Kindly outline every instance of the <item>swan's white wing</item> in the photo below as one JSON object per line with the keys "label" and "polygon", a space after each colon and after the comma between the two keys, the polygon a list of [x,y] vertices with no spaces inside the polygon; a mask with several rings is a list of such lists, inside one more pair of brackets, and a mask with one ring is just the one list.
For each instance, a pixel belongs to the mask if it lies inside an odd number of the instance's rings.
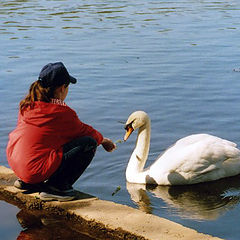
{"label": "swan's white wing", "polygon": [[237,145],[236,143],[220,138],[212,135],[206,134],[194,134],[180,139],[174,144],[182,147],[184,146],[188,146],[195,143],[206,141],[218,142],[222,142],[227,145],[230,145],[236,147]]}
{"label": "swan's white wing", "polygon": [[236,144],[232,142],[213,136],[205,134],[197,134],[195,135],[191,135],[177,141],[175,145],[170,148],[159,158],[156,161],[150,168],[150,176],[159,184],[190,184],[200,182],[215,180],[223,177],[232,176],[240,173],[240,151],[236,148]]}

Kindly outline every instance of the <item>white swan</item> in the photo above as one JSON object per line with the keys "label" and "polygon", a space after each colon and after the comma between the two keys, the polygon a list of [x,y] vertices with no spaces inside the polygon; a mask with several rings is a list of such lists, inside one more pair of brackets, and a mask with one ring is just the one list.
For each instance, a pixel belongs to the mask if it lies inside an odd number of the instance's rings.
{"label": "white swan", "polygon": [[173,146],[168,149],[148,168],[144,169],[145,164],[148,156],[150,143],[150,136],[151,126],[150,119],[146,113],[142,111],[136,111],[131,114],[126,122],[125,128],[126,132],[124,139],[125,142],[133,131],[139,128],[136,145],[128,164],[126,171],[126,178],[128,182],[135,183],[149,184],[166,185],[176,185],[193,184],[203,182],[211,181],[240,174],[240,150],[237,148],[235,143],[207,134],[196,134],[185,137],[177,141]]}

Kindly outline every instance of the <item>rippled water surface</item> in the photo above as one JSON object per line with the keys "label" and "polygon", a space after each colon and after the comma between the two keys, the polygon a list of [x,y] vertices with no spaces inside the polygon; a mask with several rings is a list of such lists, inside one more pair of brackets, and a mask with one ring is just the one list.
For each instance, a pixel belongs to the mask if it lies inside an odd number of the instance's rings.
{"label": "rippled water surface", "polygon": [[16,239],[18,235],[21,230],[21,228],[17,220],[16,215],[18,211],[18,208],[12,205],[10,205],[3,201],[0,201],[0,212],[1,212],[0,216],[1,226],[0,224],[1,239],[8,240]]}
{"label": "rippled water surface", "polygon": [[66,221],[63,217],[46,214],[43,210],[21,210],[14,206],[10,205],[3,201],[0,201],[0,209],[1,213],[0,217],[1,225],[0,224],[1,239],[6,240],[40,240],[38,239],[47,240],[53,240],[55,239],[68,240],[72,239],[77,240],[94,240],[96,239],[82,233],[83,227],[76,222],[72,221],[73,222]]}
{"label": "rippled water surface", "polygon": [[[29,0],[7,1],[0,1],[0,96],[1,100],[0,115],[0,164],[6,165],[5,147],[7,142],[7,135],[14,127],[16,123],[18,103],[25,94],[31,82],[37,79],[40,70],[47,62],[63,61],[71,74],[78,79],[78,84],[70,88],[67,103],[76,110],[82,120],[90,124],[115,141],[123,137],[124,132],[123,127],[118,121],[125,121],[132,111],[141,109],[147,112],[152,120],[151,152],[148,165],[165,149],[181,137],[193,133],[205,132],[226,138],[240,144],[240,97],[239,93],[240,85],[239,61],[240,49],[239,35],[240,23],[240,2],[236,0],[213,0],[118,1],[50,0],[46,1]],[[239,177],[210,184],[204,184],[187,187],[160,187],[151,189],[136,185],[126,185],[125,176],[125,169],[137,135],[133,135],[127,144],[118,144],[118,150],[112,153],[107,153],[100,147],[91,165],[75,185],[77,189],[90,193],[104,199],[116,201],[173,220],[202,232],[228,239],[239,240],[240,230],[236,227],[240,214],[240,181]],[[112,195],[120,187],[120,191]]]}

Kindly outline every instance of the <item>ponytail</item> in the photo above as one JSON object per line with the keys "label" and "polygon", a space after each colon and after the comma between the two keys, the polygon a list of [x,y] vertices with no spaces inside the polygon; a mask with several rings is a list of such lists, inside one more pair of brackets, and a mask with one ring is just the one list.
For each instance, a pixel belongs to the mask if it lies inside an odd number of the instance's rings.
{"label": "ponytail", "polygon": [[50,87],[46,88],[42,87],[41,82],[42,81],[38,80],[34,82],[31,85],[29,89],[29,93],[27,95],[20,103],[20,111],[22,115],[29,106],[31,110],[34,106],[34,102],[37,101],[50,102],[52,97],[53,98],[54,98],[54,94],[56,87]]}

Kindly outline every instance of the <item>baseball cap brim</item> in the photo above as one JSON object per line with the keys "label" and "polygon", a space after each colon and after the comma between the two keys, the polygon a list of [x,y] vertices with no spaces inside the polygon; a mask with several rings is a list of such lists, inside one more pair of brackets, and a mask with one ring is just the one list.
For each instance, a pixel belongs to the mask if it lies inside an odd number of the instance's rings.
{"label": "baseball cap brim", "polygon": [[75,84],[77,81],[77,79],[69,75],[70,77],[70,83]]}

